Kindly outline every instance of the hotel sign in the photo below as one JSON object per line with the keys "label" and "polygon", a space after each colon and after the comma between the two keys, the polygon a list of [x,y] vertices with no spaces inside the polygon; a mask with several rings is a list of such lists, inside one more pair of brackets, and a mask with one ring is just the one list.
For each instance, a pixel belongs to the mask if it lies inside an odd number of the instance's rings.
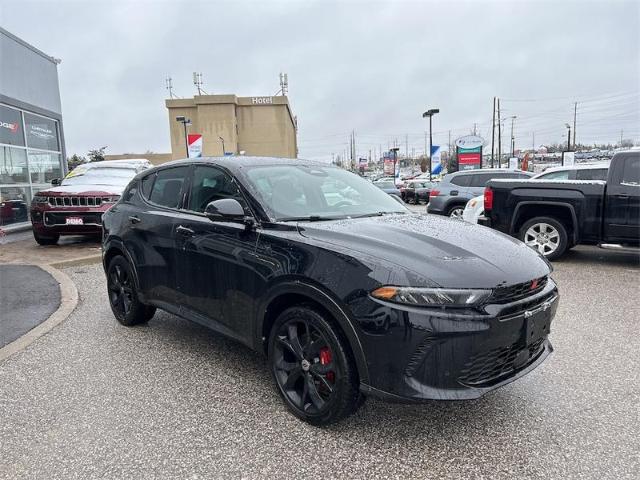
{"label": "hotel sign", "polygon": [[273,98],[271,97],[252,97],[251,100],[253,105],[262,105],[273,104]]}

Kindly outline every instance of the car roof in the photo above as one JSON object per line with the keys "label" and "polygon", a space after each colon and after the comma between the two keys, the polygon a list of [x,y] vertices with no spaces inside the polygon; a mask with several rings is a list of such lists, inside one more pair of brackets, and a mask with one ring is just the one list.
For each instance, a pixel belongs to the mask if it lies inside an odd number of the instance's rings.
{"label": "car roof", "polygon": [[483,168],[481,169],[465,170],[454,172],[447,175],[452,176],[450,177],[465,175],[469,175],[487,173],[529,173],[522,170],[516,169],[494,168]]}
{"label": "car roof", "polygon": [[600,163],[596,164],[580,164],[569,166],[564,166],[552,167],[548,168],[541,173],[545,174],[550,172],[567,171],[578,170],[601,169],[603,168],[608,169],[609,167],[609,163]]}
{"label": "car roof", "polygon": [[186,163],[184,162],[218,165],[223,167],[234,173],[245,168],[260,166],[293,165],[294,166],[310,166],[338,168],[332,165],[310,160],[278,157],[243,156],[234,156],[208,157],[182,159],[162,164],[160,167],[175,166]]}
{"label": "car roof", "polygon": [[102,168],[137,168],[146,165],[151,166],[152,164],[146,159],[124,159],[122,160],[109,160],[94,162],[83,163],[77,166],[82,166],[83,169]]}

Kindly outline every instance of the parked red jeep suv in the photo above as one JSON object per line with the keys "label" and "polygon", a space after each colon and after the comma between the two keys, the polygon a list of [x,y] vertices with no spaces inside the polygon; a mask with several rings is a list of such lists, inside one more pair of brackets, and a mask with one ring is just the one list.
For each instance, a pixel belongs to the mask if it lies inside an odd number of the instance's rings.
{"label": "parked red jeep suv", "polygon": [[101,231],[102,214],[118,200],[123,190],[136,174],[152,166],[145,158],[135,160],[120,160],[97,162],[79,165],[62,180],[56,179],[52,181],[52,188],[38,192],[33,198],[30,209],[34,238],[41,245],[52,245],[58,242],[60,235],[99,235]]}

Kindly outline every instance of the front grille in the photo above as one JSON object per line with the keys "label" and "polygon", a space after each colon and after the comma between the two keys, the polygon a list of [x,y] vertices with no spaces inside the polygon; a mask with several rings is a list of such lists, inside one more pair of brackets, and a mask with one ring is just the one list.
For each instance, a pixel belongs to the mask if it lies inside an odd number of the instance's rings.
{"label": "front grille", "polygon": [[[545,276],[531,281],[525,282],[510,286],[495,288],[487,303],[494,303],[501,304],[514,302],[535,294],[543,290],[547,283],[549,277]],[[533,282],[537,282],[536,286],[532,289]]]}
{"label": "front grille", "polygon": [[[503,378],[528,365],[537,358],[543,349],[544,338],[542,338],[528,346],[524,346],[521,342],[515,343],[509,346],[496,348],[490,350],[473,356],[464,366],[458,379],[462,384],[473,386],[480,386],[487,385],[498,382]],[[520,356],[524,351],[527,356],[524,362]],[[519,359],[518,363],[515,359]]]}
{"label": "front grille", "polygon": [[48,203],[52,206],[89,206],[87,207],[99,206],[110,201],[108,197],[80,196],[49,196],[48,199]]}
{"label": "front grille", "polygon": [[83,218],[83,225],[101,225],[102,217],[102,213],[98,212],[45,212],[45,224],[50,226],[57,225],[66,225],[66,220],[68,217]]}

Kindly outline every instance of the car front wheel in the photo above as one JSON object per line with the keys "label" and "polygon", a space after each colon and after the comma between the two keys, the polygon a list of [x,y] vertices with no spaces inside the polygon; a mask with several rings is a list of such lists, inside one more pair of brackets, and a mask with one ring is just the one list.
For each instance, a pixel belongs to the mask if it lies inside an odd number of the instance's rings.
{"label": "car front wheel", "polygon": [[535,249],[549,260],[554,260],[558,258],[567,250],[568,238],[566,229],[562,223],[550,217],[536,217],[526,222],[521,228],[519,232],[519,238],[528,246]]}
{"label": "car front wheel", "polygon": [[127,326],[131,326],[147,322],[152,318],[156,310],[155,308],[144,304],[139,301],[132,270],[128,261],[122,256],[116,256],[111,260],[107,269],[107,283],[109,302],[113,313],[120,324]]}
{"label": "car front wheel", "polygon": [[361,403],[357,371],[346,341],[332,320],[310,306],[296,306],[286,310],[279,316],[271,330],[269,341],[269,363],[278,390],[290,411],[300,419],[317,426],[329,425],[353,413]]}

